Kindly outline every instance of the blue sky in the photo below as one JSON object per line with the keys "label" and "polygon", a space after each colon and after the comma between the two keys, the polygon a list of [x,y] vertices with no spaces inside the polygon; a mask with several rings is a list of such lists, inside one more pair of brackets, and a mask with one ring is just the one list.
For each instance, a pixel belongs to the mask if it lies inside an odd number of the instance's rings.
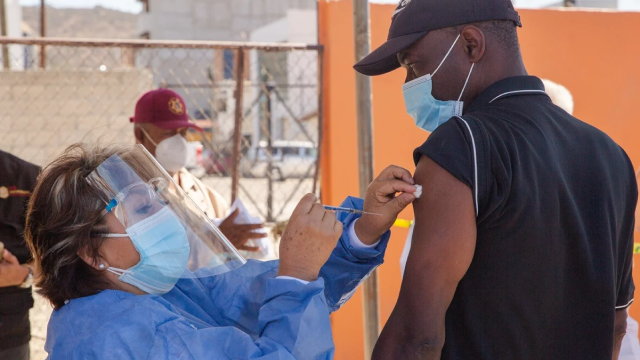
{"label": "blue sky", "polygon": [[[136,13],[140,12],[142,8],[141,4],[136,0],[46,0],[46,3],[51,6],[62,8],[72,7],[83,8],[92,8],[98,5],[108,8],[124,11]],[[40,5],[40,0],[20,0],[20,4],[26,6]],[[371,0],[372,2],[381,3],[397,3],[399,0]]]}

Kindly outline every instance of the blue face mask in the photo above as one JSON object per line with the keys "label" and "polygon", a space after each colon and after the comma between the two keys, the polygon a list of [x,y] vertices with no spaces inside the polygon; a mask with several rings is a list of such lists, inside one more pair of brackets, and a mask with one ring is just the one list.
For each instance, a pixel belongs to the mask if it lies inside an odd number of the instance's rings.
{"label": "blue face mask", "polygon": [[449,55],[453,49],[460,36],[459,34],[449,51],[436,69],[433,74],[428,74],[404,84],[402,88],[407,112],[414,120],[416,126],[429,132],[433,132],[436,128],[453,117],[462,115],[463,108],[463,104],[460,100],[468,82],[475,64],[472,65],[466,81],[459,98],[458,101],[441,101],[434,98],[432,94],[432,79]]}
{"label": "blue face mask", "polygon": [[[155,214],[139,222],[127,229],[127,233],[140,255],[140,262],[134,266],[126,270],[110,267],[106,270],[120,276],[119,280],[134,286],[146,293],[160,295],[169,292],[183,275],[186,269],[190,253],[190,248],[185,229],[168,206]],[[116,235],[110,234],[106,237],[121,237],[124,235]]]}

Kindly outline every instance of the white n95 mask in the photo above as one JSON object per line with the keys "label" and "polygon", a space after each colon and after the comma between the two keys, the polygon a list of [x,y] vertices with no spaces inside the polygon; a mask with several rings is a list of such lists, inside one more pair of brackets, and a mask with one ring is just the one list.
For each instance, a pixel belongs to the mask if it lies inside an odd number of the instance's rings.
{"label": "white n95 mask", "polygon": [[455,116],[462,116],[463,104],[461,98],[467,85],[475,64],[472,65],[464,86],[457,101],[443,101],[435,99],[432,94],[432,79],[452,51],[460,36],[459,34],[444,58],[433,73],[425,75],[404,84],[402,88],[407,113],[414,119],[416,126],[429,132],[433,132],[437,127]]}
{"label": "white n95 mask", "polygon": [[143,128],[141,128],[146,137],[156,146],[155,157],[158,162],[162,165],[165,170],[172,173],[176,173],[186,166],[188,157],[188,144],[185,138],[181,134],[177,134],[158,143],[153,140]]}

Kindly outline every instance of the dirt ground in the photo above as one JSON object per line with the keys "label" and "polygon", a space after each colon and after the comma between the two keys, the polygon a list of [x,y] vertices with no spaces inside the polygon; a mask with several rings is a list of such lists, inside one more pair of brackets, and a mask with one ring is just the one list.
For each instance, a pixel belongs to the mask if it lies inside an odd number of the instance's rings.
{"label": "dirt ground", "polygon": [[30,345],[31,351],[31,360],[45,360],[47,355],[44,350],[44,346],[46,335],[47,324],[52,312],[52,307],[47,301],[34,292],[35,305],[33,309],[31,309],[30,314],[32,337]]}

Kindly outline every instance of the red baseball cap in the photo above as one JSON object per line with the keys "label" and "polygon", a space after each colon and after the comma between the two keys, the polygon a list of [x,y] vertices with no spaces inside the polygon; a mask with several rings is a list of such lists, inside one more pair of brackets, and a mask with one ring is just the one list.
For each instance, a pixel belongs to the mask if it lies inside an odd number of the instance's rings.
{"label": "red baseball cap", "polygon": [[132,123],[150,123],[163,129],[171,130],[186,127],[202,132],[203,129],[190,122],[188,116],[185,103],[181,96],[169,89],[157,89],[146,93],[139,99],[136,105],[134,117],[129,118]]}

